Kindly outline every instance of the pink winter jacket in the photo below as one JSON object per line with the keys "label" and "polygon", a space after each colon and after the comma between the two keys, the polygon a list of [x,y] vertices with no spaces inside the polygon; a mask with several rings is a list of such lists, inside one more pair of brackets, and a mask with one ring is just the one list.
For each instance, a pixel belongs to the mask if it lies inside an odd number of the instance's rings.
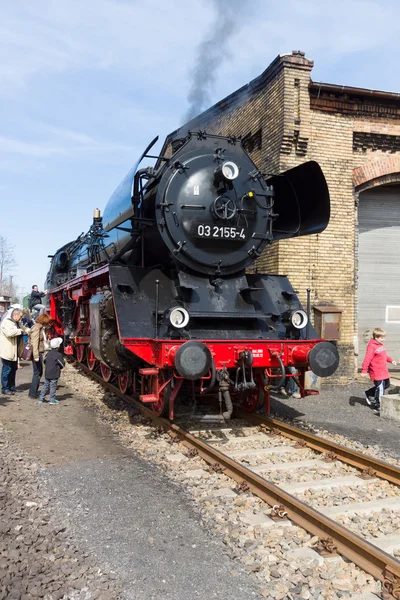
{"label": "pink winter jacket", "polygon": [[371,380],[384,380],[390,377],[387,366],[387,362],[392,363],[393,359],[387,355],[386,351],[383,344],[374,339],[371,339],[368,344],[365,357],[362,366],[362,373],[369,373]]}

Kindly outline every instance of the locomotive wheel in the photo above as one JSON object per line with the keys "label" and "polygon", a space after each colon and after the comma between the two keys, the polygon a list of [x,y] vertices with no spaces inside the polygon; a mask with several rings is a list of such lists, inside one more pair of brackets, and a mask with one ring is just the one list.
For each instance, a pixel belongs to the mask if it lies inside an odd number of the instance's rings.
{"label": "locomotive wheel", "polygon": [[112,375],[112,371],[110,367],[105,364],[101,362],[100,365],[101,374],[105,382],[109,382],[111,379]]}
{"label": "locomotive wheel", "polygon": [[88,368],[92,371],[94,371],[97,366],[98,362],[93,352],[90,347],[87,347],[86,357],[87,359]]}
{"label": "locomotive wheel", "polygon": [[131,372],[129,371],[124,372],[126,373],[118,374],[118,382],[120,391],[125,395],[132,382]]}
{"label": "locomotive wheel", "polygon": [[82,344],[81,344],[76,347],[76,356],[79,363],[81,363],[84,361],[85,355],[85,346]]}
{"label": "locomotive wheel", "polygon": [[255,388],[242,393],[240,400],[240,406],[244,411],[249,413],[254,412],[262,408],[264,404],[265,400],[265,394],[264,387],[261,376],[255,376],[255,380],[256,386]]}
{"label": "locomotive wheel", "polygon": [[[168,383],[159,394],[159,401],[152,403],[152,409],[154,413],[158,416],[163,417],[168,417],[169,413],[169,403],[171,392],[171,383]],[[163,385],[167,378],[163,372],[160,372],[159,377],[159,388]]]}

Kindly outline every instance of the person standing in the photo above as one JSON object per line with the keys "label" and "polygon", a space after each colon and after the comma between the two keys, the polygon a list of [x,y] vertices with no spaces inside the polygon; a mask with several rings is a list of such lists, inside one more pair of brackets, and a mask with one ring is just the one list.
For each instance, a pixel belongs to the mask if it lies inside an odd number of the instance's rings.
{"label": "person standing", "polygon": [[33,285],[31,294],[29,302],[29,309],[39,311],[39,315],[43,314],[46,310],[46,307],[42,303],[42,298],[48,293],[48,289],[43,292],[39,292],[38,285]]}
{"label": "person standing", "polygon": [[[295,399],[300,399],[301,395],[299,391],[295,380],[293,376],[286,376],[285,386],[279,388],[278,392],[281,396],[286,397],[291,397]],[[292,366],[288,366],[286,369],[286,375],[295,375],[297,372],[296,368]]]}
{"label": "person standing", "polygon": [[51,319],[47,314],[42,314],[37,317],[36,321],[32,327],[29,334],[29,339],[32,349],[32,357],[33,375],[31,384],[28,395],[31,398],[38,398],[39,396],[38,391],[41,377],[43,373],[43,356],[46,349],[46,328],[49,324]]}
{"label": "person standing", "polygon": [[364,360],[362,364],[361,377],[370,377],[374,384],[374,386],[365,392],[365,397],[366,401],[369,406],[374,406],[374,413],[380,416],[380,398],[384,392],[390,385],[390,378],[387,363],[397,364],[395,360],[388,356],[383,345],[386,337],[386,331],[380,328],[373,329],[373,337],[369,342]]}
{"label": "person standing", "polygon": [[0,356],[2,360],[2,372],[1,376],[2,390],[2,394],[9,395],[15,394],[16,388],[15,383],[16,373],[18,366],[18,343],[24,333],[29,333],[30,330],[21,324],[21,320],[23,315],[22,310],[18,309],[13,309],[9,317],[5,317],[1,323],[0,330]]}
{"label": "person standing", "polygon": [[61,369],[65,366],[64,358],[59,349],[63,342],[63,338],[55,338],[50,341],[51,349],[44,360],[45,364],[45,381],[40,394],[40,403],[45,403],[45,397],[50,389],[50,399],[49,403],[52,405],[59,403],[55,396]]}

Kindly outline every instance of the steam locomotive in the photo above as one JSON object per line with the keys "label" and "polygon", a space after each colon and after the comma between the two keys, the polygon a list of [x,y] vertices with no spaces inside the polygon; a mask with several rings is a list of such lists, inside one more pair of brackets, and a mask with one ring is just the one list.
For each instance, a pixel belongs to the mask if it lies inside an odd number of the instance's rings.
{"label": "steam locomotive", "polygon": [[[289,366],[303,396],[308,394],[305,375],[310,369],[317,376],[324,377],[333,374],[339,364],[336,346],[318,338],[296,294],[286,276],[261,274],[250,268],[272,241],[322,232],[328,224],[330,208],[329,195],[325,179],[317,162],[308,162],[283,173],[265,179],[242,147],[240,138],[211,135],[199,130],[174,141],[170,156],[155,157],[149,154],[155,138],[110,198],[102,216],[97,208],[89,231],[61,248],[52,257],[47,279],[50,315],[64,339],[65,351],[99,372],[105,381],[116,379],[122,392],[137,393],[142,402],[150,404],[155,413],[173,419],[178,402],[196,405],[203,396],[219,399],[220,413],[229,420],[235,400],[247,411],[256,411],[264,405],[268,413],[270,389],[283,384]],[[139,168],[143,158],[157,159],[155,166]]]}

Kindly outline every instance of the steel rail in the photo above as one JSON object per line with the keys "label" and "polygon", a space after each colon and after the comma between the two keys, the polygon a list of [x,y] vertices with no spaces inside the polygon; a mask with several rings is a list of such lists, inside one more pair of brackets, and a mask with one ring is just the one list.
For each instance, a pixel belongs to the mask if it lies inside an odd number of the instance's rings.
{"label": "steel rail", "polygon": [[[400,562],[393,557],[323,514],[305,504],[292,495],[258,475],[205,442],[164,418],[159,417],[130,395],[124,394],[115,386],[106,382],[99,376],[80,363],[80,367],[105,387],[135,406],[140,413],[164,429],[175,439],[189,448],[194,448],[201,457],[209,464],[220,467],[223,473],[240,483],[246,482],[248,489],[271,506],[282,505],[289,519],[310,533],[322,539],[332,541],[339,553],[382,582],[384,599],[400,600]],[[268,427],[279,429],[282,424],[278,421],[261,417],[259,424],[265,423]],[[309,433],[311,443],[317,444],[326,451],[331,442],[326,442]],[[285,425],[285,431],[295,439],[296,429]],[[349,459],[352,452],[334,443],[335,448],[346,450]],[[247,419],[249,413],[244,413]]]}
{"label": "steel rail", "polygon": [[246,413],[240,409],[235,408],[235,415],[245,419],[254,424],[266,427],[270,430],[277,430],[284,436],[296,441],[304,441],[308,447],[322,453],[329,452],[333,452],[339,460],[362,470],[368,469],[371,476],[376,476],[395,484],[400,485],[400,468],[377,459],[368,456],[357,451],[349,449],[335,442],[329,441],[307,432],[301,429],[272,418],[252,413]]}

